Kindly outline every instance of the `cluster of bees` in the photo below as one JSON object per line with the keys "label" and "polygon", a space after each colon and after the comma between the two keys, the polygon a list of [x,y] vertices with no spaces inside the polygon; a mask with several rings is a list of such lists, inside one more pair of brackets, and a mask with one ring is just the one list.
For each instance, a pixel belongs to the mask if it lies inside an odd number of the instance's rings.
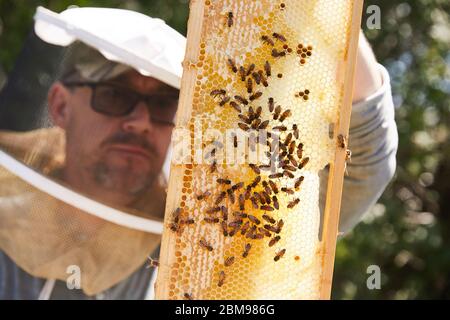
{"label": "cluster of bees", "polygon": [[[298,124],[288,125],[286,120],[292,116],[292,111],[277,104],[274,98],[270,96],[265,102],[261,101],[263,87],[269,87],[269,81],[272,77],[272,66],[268,60],[259,69],[253,62],[247,66],[238,66],[233,59],[229,58],[227,64],[232,73],[244,84],[246,94],[234,94],[221,88],[213,90],[209,93],[217,102],[220,107],[229,106],[237,112],[238,128],[250,133],[254,130],[267,130],[267,139],[263,141],[257,138],[249,140],[268,147],[266,154],[268,163],[247,165],[254,173],[254,179],[248,184],[242,181],[232,181],[226,177],[215,178],[217,194],[208,190],[196,195],[196,200],[213,204],[205,212],[204,223],[218,226],[224,237],[242,236],[247,240],[242,249],[241,257],[246,258],[251,254],[252,240],[268,239],[268,246],[273,248],[281,239],[280,235],[284,225],[283,219],[275,220],[271,213],[280,209],[279,195],[294,196],[286,205],[287,209],[294,209],[301,200],[295,196],[305,178],[297,174],[309,163],[309,158],[303,156],[303,145],[299,140]],[[274,32],[271,36],[261,35],[261,41],[270,47],[270,55],[276,59],[285,57],[295,51],[287,43],[287,39],[282,34]],[[194,219],[187,216],[180,207],[173,212],[173,222],[169,225],[172,231],[181,232],[183,226],[187,226],[195,223]],[[220,288],[225,283],[226,277],[225,270],[236,262],[238,257],[230,256],[224,259],[223,269],[218,273],[217,284]],[[217,159],[215,159],[217,149],[224,147],[219,141],[213,141],[214,147],[206,156],[211,159],[210,173],[217,172]],[[300,58],[300,64],[304,65],[312,53],[312,47],[299,44],[296,51]],[[209,252],[214,251],[214,245],[203,237],[199,242],[200,247]],[[275,253],[274,262],[280,261],[286,253],[286,249],[281,249]],[[307,101],[310,93],[307,89],[297,93],[296,96]],[[233,26],[233,12],[228,12],[227,17],[227,27]],[[281,178],[287,178],[291,187],[281,185]],[[263,104],[271,117],[263,119]],[[248,212],[261,211],[260,218]],[[238,147],[236,134],[233,138],[234,148]],[[184,299],[192,299],[192,295],[185,293]],[[248,144],[254,150],[255,145]],[[278,78],[283,76],[279,73]]]}

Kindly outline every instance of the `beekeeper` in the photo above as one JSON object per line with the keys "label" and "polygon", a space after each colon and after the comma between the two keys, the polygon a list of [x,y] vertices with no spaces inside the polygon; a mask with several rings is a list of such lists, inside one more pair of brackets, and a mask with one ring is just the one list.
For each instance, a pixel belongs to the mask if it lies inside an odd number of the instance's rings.
{"label": "beekeeper", "polygon": [[49,119],[53,126],[27,132],[1,132],[0,137],[1,151],[0,188],[0,298],[26,299],[47,298],[68,299],[142,299],[149,293],[152,271],[146,268],[147,257],[157,249],[162,229],[167,179],[163,169],[175,120],[185,46],[185,38],[162,21],[129,10],[90,8],[73,8],[57,14],[40,7],[36,15],[35,31],[38,36],[48,43],[70,47],[61,67],[60,77],[49,89],[47,102]]}
{"label": "beekeeper", "polygon": [[[167,174],[162,170],[174,124],[185,44],[185,39],[161,21],[131,11],[112,9],[78,8],[69,9],[58,15],[39,8],[36,18],[35,32],[46,42],[72,47],[71,54],[64,62],[60,79],[53,84],[48,94],[49,115],[54,126],[25,133],[1,132],[0,139],[0,299],[143,299],[151,293],[152,273],[146,266],[147,256],[157,250],[161,234]],[[345,179],[341,213],[340,231],[349,231],[378,198],[395,172],[395,156],[398,142],[388,72],[376,60],[365,38],[361,35],[357,66],[349,145],[354,155],[348,166],[348,175]]]}

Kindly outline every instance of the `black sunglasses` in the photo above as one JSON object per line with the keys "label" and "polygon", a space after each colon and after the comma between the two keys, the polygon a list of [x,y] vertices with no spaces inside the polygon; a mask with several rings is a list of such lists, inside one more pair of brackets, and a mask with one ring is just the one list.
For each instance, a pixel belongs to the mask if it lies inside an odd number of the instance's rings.
{"label": "black sunglasses", "polygon": [[178,103],[178,95],[171,93],[159,93],[148,95],[143,95],[129,88],[117,84],[104,82],[94,83],[96,82],[62,82],[66,87],[86,86],[92,88],[91,105],[93,110],[104,115],[115,117],[122,117],[130,114],[141,101],[145,102],[149,111],[152,122],[173,126]]}

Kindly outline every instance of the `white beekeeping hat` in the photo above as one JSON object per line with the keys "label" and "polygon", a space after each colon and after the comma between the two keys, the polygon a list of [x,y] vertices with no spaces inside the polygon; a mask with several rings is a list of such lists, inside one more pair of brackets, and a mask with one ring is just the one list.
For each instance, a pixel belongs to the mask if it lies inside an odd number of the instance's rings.
{"label": "white beekeeping hat", "polygon": [[43,40],[49,43],[62,46],[67,46],[78,40],[98,50],[103,56],[109,60],[130,66],[144,75],[153,77],[174,87],[179,88],[182,74],[182,67],[181,63],[185,55],[186,39],[179,33],[170,27],[161,19],[153,18],[137,12],[123,9],[99,8],[70,8],[58,14],[39,6],[35,16],[35,32]]}

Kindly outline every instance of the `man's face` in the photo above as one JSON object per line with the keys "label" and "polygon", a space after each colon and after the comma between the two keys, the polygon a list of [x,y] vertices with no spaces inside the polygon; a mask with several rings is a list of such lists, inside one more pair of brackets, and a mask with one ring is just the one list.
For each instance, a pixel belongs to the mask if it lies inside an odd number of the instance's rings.
{"label": "man's face", "polygon": [[[66,105],[63,109],[63,121],[58,121],[58,115],[53,116],[56,123],[66,131],[66,160],[65,177],[66,181],[84,192],[101,200],[119,205],[128,205],[151,186],[161,171],[170,141],[172,125],[151,121],[152,108],[148,104],[157,103],[157,99],[152,102],[139,101],[129,114],[122,116],[112,116],[99,113],[92,108],[92,101],[93,89],[85,86],[77,86],[67,90]],[[173,96],[179,94],[177,90],[153,78],[145,77],[134,71],[130,71],[113,80],[104,83],[109,84],[116,84],[146,96],[155,94],[161,97],[167,94],[168,98],[173,103],[172,110],[176,109],[176,100]],[[109,101],[96,101],[106,107],[121,96],[115,96]],[[52,109],[50,98],[50,108]]]}

